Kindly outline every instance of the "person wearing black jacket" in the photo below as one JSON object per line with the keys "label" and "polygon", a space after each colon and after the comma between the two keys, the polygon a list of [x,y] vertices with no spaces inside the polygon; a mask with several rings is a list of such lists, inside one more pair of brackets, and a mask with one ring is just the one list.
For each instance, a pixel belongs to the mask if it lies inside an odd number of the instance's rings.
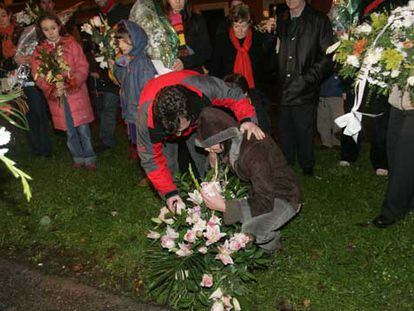
{"label": "person wearing black jacket", "polygon": [[[115,147],[116,144],[115,133],[117,112],[119,108],[119,88],[110,79],[107,71],[100,70],[95,61],[91,65],[91,76],[94,80],[94,92],[91,93],[97,95],[94,99],[95,106],[98,117],[100,121],[100,127],[99,132],[100,144],[94,148],[97,153]],[[121,20],[127,20],[129,16],[129,9],[124,6],[116,0],[95,0],[101,11],[108,20],[108,24],[112,27]]]}
{"label": "person wearing black jacket", "polygon": [[314,167],[313,140],[315,124],[315,116],[321,82],[332,73],[333,63],[331,57],[326,55],[326,49],[335,42],[330,20],[321,12],[316,11],[306,4],[305,0],[285,0],[289,10],[288,16],[278,21],[277,30],[277,64],[278,96],[280,107],[278,115],[278,129],[281,147],[289,164],[293,164],[297,155],[303,174],[312,176]]}

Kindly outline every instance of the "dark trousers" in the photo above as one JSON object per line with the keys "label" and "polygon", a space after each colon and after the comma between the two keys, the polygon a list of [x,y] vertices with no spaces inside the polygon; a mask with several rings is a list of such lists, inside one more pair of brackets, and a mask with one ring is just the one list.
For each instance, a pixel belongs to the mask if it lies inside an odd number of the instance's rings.
{"label": "dark trousers", "polygon": [[32,154],[46,156],[51,154],[52,150],[52,145],[50,137],[49,124],[49,120],[46,100],[45,99],[41,91],[35,86],[28,86],[23,89],[26,96],[29,109],[26,116],[28,122],[29,130],[26,134],[29,147]]}
{"label": "dark trousers", "polygon": [[109,92],[104,92],[98,95],[94,100],[97,115],[100,123],[99,128],[99,136],[101,143],[107,146],[112,148],[116,146],[115,131],[116,130],[117,114],[119,107],[119,95]]}
{"label": "dark trousers", "polygon": [[414,208],[414,133],[414,110],[408,111],[402,111],[392,107],[390,113],[387,137],[387,154],[389,162],[389,175],[387,188],[382,208],[382,213],[389,218],[400,218],[407,214],[410,210]]}
{"label": "dark trousers", "polygon": [[313,147],[313,141],[315,125],[315,121],[316,105],[301,105],[299,106],[280,106],[278,114],[278,131],[280,143],[280,146],[287,160],[289,165],[294,165],[297,156],[299,164],[303,170],[312,170],[315,163]]}
{"label": "dark trousers", "polygon": [[[386,152],[386,146],[387,128],[389,116],[389,106],[387,97],[383,96],[375,96],[375,99],[371,100],[369,113],[376,114],[384,113],[382,115],[371,119],[368,121],[372,121],[371,135],[370,139],[371,143],[370,156],[371,163],[374,169],[380,168],[384,169],[388,169],[388,164]],[[342,133],[341,138],[341,160],[352,163],[357,161],[361,147],[362,132],[358,137],[358,141],[356,143],[351,136],[347,136]],[[347,98],[344,104],[344,109],[345,113],[350,112],[354,103],[354,97],[349,91],[347,94]]]}

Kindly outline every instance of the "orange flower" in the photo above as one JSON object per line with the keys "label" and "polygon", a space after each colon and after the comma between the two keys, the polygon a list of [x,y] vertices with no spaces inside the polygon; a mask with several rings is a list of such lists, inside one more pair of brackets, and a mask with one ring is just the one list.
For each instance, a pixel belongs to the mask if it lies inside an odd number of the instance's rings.
{"label": "orange flower", "polygon": [[404,42],[403,43],[404,48],[409,49],[411,49],[414,45],[412,40],[407,40]]}
{"label": "orange flower", "polygon": [[366,39],[363,39],[356,41],[353,46],[354,51],[354,55],[359,56],[363,53],[364,49],[368,42]]}

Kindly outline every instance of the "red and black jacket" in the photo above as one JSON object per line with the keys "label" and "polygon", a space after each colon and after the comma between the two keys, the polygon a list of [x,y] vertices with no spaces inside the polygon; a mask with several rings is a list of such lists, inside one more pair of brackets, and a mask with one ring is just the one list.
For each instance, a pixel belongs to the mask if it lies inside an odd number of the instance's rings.
{"label": "red and black jacket", "polygon": [[156,124],[153,114],[153,101],[159,91],[164,87],[178,84],[185,87],[197,95],[201,99],[196,101],[189,101],[201,106],[195,108],[197,115],[191,125],[181,136],[188,136],[196,130],[197,126],[196,120],[203,107],[210,105],[226,108],[231,110],[239,122],[250,121],[257,122],[255,111],[248,98],[244,96],[240,88],[236,87],[230,87],[221,80],[207,75],[202,75],[196,72],[188,70],[183,70],[162,75],[147,82],[140,96],[137,118],[137,136],[138,152],[141,160],[141,164],[153,185],[162,197],[168,198],[179,193],[174,181],[172,175],[168,167],[166,155],[163,152],[163,144],[170,139],[174,139],[160,124]]}

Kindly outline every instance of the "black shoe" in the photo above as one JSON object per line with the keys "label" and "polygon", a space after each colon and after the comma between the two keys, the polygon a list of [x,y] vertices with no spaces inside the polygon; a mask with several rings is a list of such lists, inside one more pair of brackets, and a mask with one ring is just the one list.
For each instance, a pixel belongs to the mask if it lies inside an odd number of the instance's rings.
{"label": "black shoe", "polygon": [[378,228],[386,228],[391,226],[396,223],[396,220],[392,218],[388,218],[388,217],[382,214],[381,214],[375,218],[372,222],[372,224]]}
{"label": "black shoe", "polygon": [[303,168],[302,173],[304,176],[313,177],[314,175],[314,173],[313,168],[309,168],[311,169],[304,169]]}

